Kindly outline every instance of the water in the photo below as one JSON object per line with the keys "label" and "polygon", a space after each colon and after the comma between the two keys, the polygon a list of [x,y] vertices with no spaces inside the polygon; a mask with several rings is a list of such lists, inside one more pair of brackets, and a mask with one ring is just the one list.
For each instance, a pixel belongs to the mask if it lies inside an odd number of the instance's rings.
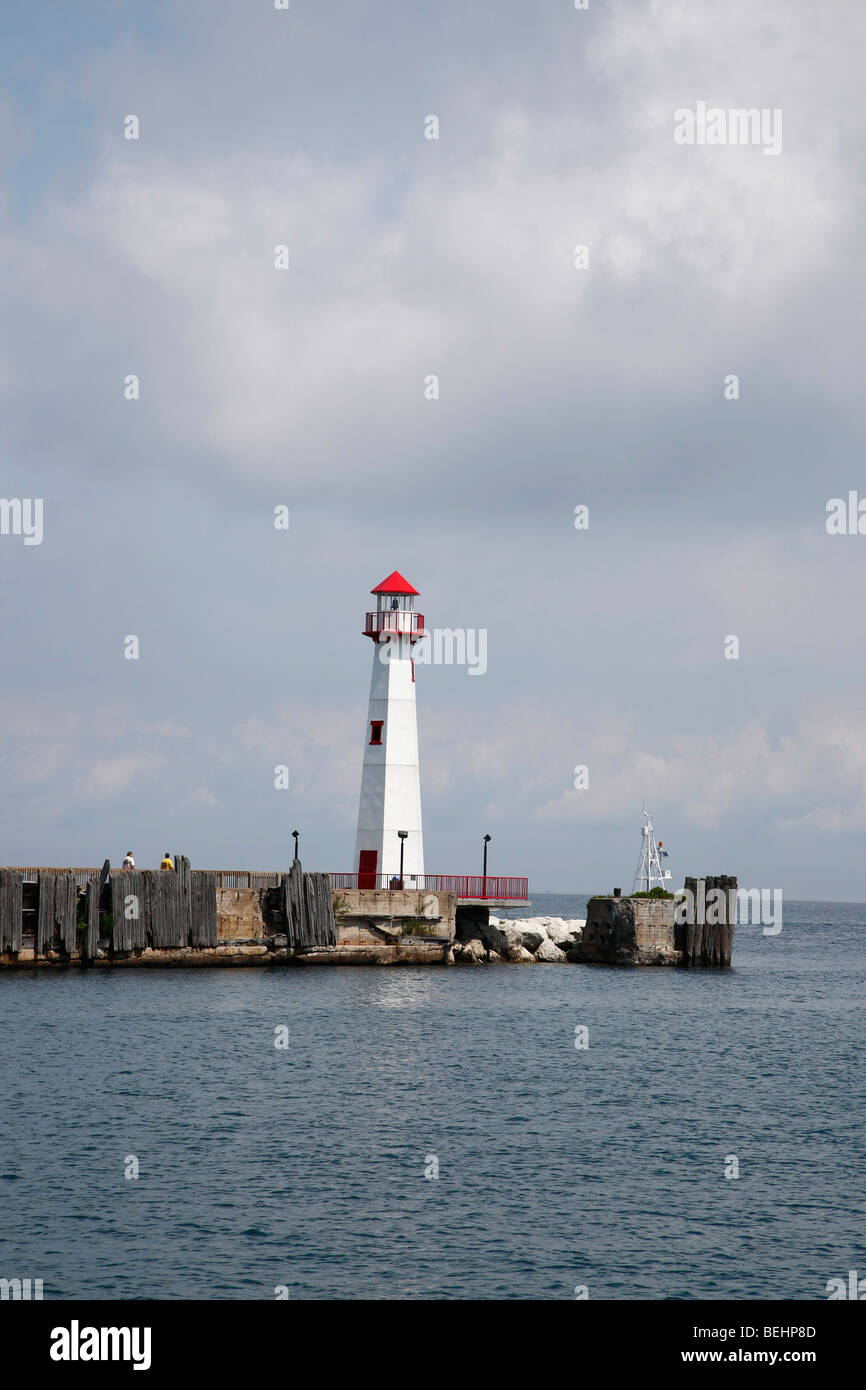
{"label": "water", "polygon": [[[0,1118],[0,1277],[43,1278],[46,1298],[271,1298],[282,1283],[294,1298],[571,1298],[580,1283],[596,1298],[824,1298],[827,1279],[866,1269],[862,1185],[864,906],[786,904],[784,931],[775,939],[738,927],[731,972],[565,966],[265,969],[17,974],[0,976],[2,1114]],[[532,914],[584,916],[585,899],[533,894]],[[574,1049],[575,1025],[589,1027],[589,1050]],[[275,1027],[289,1025],[289,1050],[274,1048]],[[741,1177],[724,1179],[726,1155],[738,1156]],[[439,1180],[424,1179],[427,1155],[439,1160]],[[139,1160],[138,1180],[123,1177],[127,1155]]]}

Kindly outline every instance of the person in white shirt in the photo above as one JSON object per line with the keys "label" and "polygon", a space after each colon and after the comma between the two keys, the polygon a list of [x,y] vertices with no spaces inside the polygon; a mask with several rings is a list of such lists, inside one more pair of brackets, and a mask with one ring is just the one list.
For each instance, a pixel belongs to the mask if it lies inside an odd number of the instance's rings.
{"label": "person in white shirt", "polygon": [[130,849],[127,853],[123,861],[122,868],[125,869],[134,869],[135,865],[132,851]]}

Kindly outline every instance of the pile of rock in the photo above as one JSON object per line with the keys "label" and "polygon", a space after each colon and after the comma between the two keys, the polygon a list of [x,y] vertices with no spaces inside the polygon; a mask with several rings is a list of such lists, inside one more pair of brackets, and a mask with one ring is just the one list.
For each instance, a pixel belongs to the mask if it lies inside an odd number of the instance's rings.
{"label": "pile of rock", "polygon": [[454,941],[450,958],[457,963],[477,964],[496,961],[562,963],[570,960],[570,953],[579,942],[585,922],[581,919],[568,921],[557,917],[541,917],[514,921],[497,918],[491,915],[487,924],[480,922],[472,924],[471,934],[464,939]]}

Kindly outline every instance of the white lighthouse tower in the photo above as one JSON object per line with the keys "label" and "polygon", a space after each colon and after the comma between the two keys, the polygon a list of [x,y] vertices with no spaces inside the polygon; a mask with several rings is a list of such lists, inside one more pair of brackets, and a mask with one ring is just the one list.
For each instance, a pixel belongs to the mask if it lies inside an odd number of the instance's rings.
{"label": "white lighthouse tower", "polygon": [[414,661],[412,657],[414,643],[425,636],[423,615],[413,609],[418,591],[396,570],[370,592],[377,597],[376,611],[366,613],[365,634],[374,642],[373,661],[355,853],[359,889],[394,886],[401,882],[401,853],[403,887],[412,888],[424,886],[418,879],[424,872]]}

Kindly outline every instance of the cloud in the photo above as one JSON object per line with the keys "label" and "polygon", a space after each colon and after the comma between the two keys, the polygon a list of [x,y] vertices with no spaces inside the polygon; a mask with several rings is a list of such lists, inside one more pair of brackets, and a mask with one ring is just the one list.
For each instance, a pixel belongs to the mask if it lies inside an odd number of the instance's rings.
{"label": "cloud", "polygon": [[112,758],[98,760],[77,779],[74,790],[76,796],[86,801],[98,802],[112,799],[132,786],[154,776],[156,772],[165,766],[165,759],[159,754],[126,753]]}
{"label": "cloud", "polygon": [[[488,627],[490,668],[483,680],[431,669],[418,674],[428,861],[461,861],[483,815],[528,870],[562,883],[606,853],[611,828],[647,795],[693,824],[757,845],[768,827],[792,826],[772,850],[795,876],[814,826],[841,841],[863,813],[858,705],[866,672],[860,541],[823,533],[825,500],[857,486],[864,443],[859,372],[863,135],[857,72],[866,15],[853,6],[819,27],[806,0],[611,2],[582,15],[560,4],[379,6],[373,28],[364,7],[310,8],[301,27],[262,7],[159,4],[157,22],[139,31],[114,16],[77,47],[38,50],[30,89],[13,102],[9,196],[0,206],[0,307],[13,349],[0,357],[6,495],[45,496],[46,536],[41,548],[0,547],[8,662],[0,721],[0,759],[13,797],[2,829],[19,856],[52,830],[56,863],[123,823],[138,846],[173,806],[198,857],[282,862],[290,814],[323,864],[348,856],[358,791],[370,655],[356,632],[369,586],[397,565],[422,586],[429,623]],[[783,108],[784,153],[674,145],[673,111],[696,102]],[[289,763],[293,788],[284,802],[272,789],[274,764]],[[274,503],[292,506],[292,531],[273,539]],[[121,638],[142,634],[141,663],[121,661]],[[590,764],[591,800],[572,790],[573,767]],[[590,506],[591,530],[578,535],[570,521],[576,502]],[[125,112],[141,114],[142,141],[122,140]],[[725,634],[739,634],[741,661],[722,662]],[[62,130],[43,116],[75,94]],[[440,114],[440,141],[423,139],[424,115]],[[723,401],[723,377],[740,375],[741,399]],[[141,376],[141,400],[122,399],[128,372]],[[590,246],[590,270],[574,269],[575,244]],[[278,243],[290,246],[291,270],[273,269]],[[440,400],[423,399],[427,374],[440,376]]]}
{"label": "cloud", "polygon": [[[535,807],[533,814],[540,822],[596,821],[617,820],[633,809],[640,788],[646,788],[656,806],[675,806],[699,828],[716,829],[730,821],[747,801],[750,818],[760,818],[766,827],[816,829],[833,834],[849,834],[866,826],[866,718],[853,714],[843,715],[822,710],[803,715],[794,734],[771,740],[761,722],[751,722],[728,738],[675,736],[665,740],[657,753],[649,755],[633,745],[615,760],[599,751],[592,736],[586,741],[590,778],[590,791],[567,790]],[[791,806],[815,803],[803,816],[790,816]]]}
{"label": "cloud", "polygon": [[219,800],[207,787],[199,787],[189,794],[188,801],[189,805],[194,806],[211,807],[219,804]]}
{"label": "cloud", "polygon": [[[816,70],[803,61],[815,42],[813,17],[788,6],[726,8],[725,40],[705,62],[706,35],[717,27],[712,7],[654,7],[636,24],[633,7],[617,7],[588,36],[580,61],[604,79],[604,101],[597,111],[567,103],[574,80],[547,51],[532,92],[492,91],[482,79],[459,91],[459,108],[435,148],[418,131],[397,169],[375,146],[340,157],[336,140],[327,158],[254,137],[241,152],[218,138],[172,155],[151,134],[138,145],[107,137],[85,183],[50,206],[51,237],[63,240],[65,256],[53,257],[38,226],[7,244],[14,295],[61,332],[88,318],[107,338],[128,337],[151,419],[176,449],[207,453],[232,477],[276,482],[292,460],[296,494],[355,478],[360,466],[371,483],[392,479],[396,462],[427,492],[425,469],[435,456],[438,484],[465,469],[457,441],[490,419],[533,418],[570,389],[608,401],[626,388],[643,397],[695,391],[732,340],[742,370],[759,343],[783,345],[785,306],[806,282],[827,277],[853,230],[860,206],[849,173],[860,116],[855,102],[843,103],[823,36]],[[766,72],[777,74],[794,129],[781,159],[767,160],[754,148],[681,148],[672,143],[672,111],[688,97],[776,105],[782,100]],[[796,125],[801,100],[827,105],[818,130]],[[158,79],[170,93],[191,77],[176,61]],[[430,371],[441,375],[441,401],[424,401],[423,380]],[[836,352],[825,343],[826,364],[810,356],[809,371],[833,375]],[[576,243],[590,246],[591,271],[572,267]],[[291,269],[274,270],[274,247],[289,244]],[[218,26],[208,56],[220,64]],[[123,300],[105,293],[110,284],[123,284]],[[633,476],[639,460],[619,462]]]}

